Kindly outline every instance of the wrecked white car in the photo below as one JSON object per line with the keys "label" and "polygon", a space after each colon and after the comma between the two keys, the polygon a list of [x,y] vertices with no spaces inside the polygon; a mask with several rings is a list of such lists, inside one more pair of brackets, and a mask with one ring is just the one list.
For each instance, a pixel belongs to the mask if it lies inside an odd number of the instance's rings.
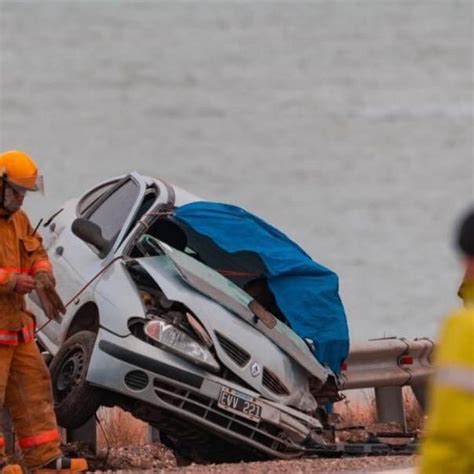
{"label": "wrecked white car", "polygon": [[205,201],[161,180],[132,173],[100,184],[78,199],[70,200],[43,225],[42,235],[55,270],[57,289],[68,309],[62,321],[47,321],[33,295],[30,301],[38,317],[38,343],[53,356],[50,364],[58,421],[63,427],[78,427],[90,418],[100,405],[119,406],[158,428],[163,442],[190,459],[211,461],[271,457],[287,458],[297,456],[320,441],[322,405],[338,399],[337,374],[348,350],[348,334],[344,311],[338,295],[337,276],[314,261],[282,233],[239,207]]}

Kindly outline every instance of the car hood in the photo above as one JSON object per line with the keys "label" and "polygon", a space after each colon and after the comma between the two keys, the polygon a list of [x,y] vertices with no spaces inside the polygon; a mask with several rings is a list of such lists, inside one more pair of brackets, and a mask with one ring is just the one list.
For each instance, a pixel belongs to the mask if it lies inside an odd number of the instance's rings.
{"label": "car hood", "polygon": [[[163,249],[167,256],[173,263],[178,273],[185,282],[196,290],[202,293],[234,313],[271,340],[305,370],[324,383],[330,372],[318,362],[304,341],[299,337],[287,326],[265,310],[244,291],[232,282],[214,270],[182,252],[175,249],[161,242]],[[140,265],[153,277],[155,272],[153,261],[146,259],[140,259]]]}

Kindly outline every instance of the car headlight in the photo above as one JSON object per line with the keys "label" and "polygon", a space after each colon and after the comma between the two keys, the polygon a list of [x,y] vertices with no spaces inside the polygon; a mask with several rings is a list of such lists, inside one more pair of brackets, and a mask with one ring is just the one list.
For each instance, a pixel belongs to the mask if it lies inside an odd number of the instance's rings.
{"label": "car headlight", "polygon": [[144,329],[145,334],[159,345],[163,349],[180,356],[198,365],[200,365],[212,371],[216,372],[220,370],[220,366],[208,349],[208,348],[196,341],[187,334],[168,323],[162,320],[155,319],[146,323]]}

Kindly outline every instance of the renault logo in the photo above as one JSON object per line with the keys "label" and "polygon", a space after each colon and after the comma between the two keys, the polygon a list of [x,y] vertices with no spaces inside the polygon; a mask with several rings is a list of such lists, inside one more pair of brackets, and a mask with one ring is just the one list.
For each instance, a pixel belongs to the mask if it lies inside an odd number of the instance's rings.
{"label": "renault logo", "polygon": [[257,377],[260,373],[261,372],[259,364],[255,362],[255,363],[252,364],[251,369],[251,374],[253,377]]}

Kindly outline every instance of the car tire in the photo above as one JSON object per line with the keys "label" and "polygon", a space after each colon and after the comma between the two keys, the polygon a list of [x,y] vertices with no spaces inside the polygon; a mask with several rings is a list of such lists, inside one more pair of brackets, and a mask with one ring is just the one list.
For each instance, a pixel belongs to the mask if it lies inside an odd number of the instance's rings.
{"label": "car tire", "polygon": [[86,376],[96,337],[95,333],[88,331],[81,331],[66,340],[52,360],[49,366],[51,376],[56,415],[59,426],[69,429],[80,427],[95,414],[101,403],[102,391],[86,382]]}

